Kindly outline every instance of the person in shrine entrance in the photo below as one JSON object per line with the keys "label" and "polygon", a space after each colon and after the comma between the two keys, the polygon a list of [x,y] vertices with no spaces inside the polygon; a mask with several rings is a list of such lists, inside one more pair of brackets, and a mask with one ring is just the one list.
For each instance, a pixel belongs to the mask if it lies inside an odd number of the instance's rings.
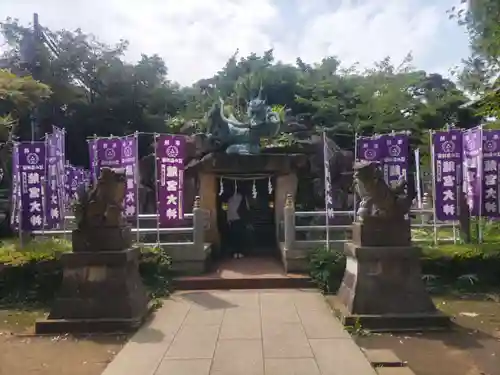
{"label": "person in shrine entrance", "polygon": [[228,236],[230,252],[234,258],[241,258],[244,256],[246,248],[246,237],[247,227],[245,218],[249,211],[249,204],[247,198],[242,196],[241,192],[235,191],[233,195],[228,199],[227,214],[227,218],[229,230]]}

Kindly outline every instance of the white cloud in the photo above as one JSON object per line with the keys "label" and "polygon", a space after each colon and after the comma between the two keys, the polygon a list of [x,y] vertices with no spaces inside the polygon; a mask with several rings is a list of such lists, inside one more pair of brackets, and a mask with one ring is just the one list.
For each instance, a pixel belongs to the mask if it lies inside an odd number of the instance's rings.
{"label": "white cloud", "polygon": [[[318,61],[326,55],[337,55],[347,63],[360,62],[364,67],[389,55],[396,62],[400,62],[408,52],[412,51],[417,65],[424,68],[435,54],[439,37],[440,23],[448,22],[443,5],[425,5],[426,0],[361,0],[342,1],[340,5],[332,9],[333,0],[302,0],[297,2],[278,0],[141,0],[0,0],[0,15],[15,17],[26,23],[30,20],[33,11],[38,11],[42,24],[53,29],[75,29],[79,27],[84,31],[93,33],[105,42],[112,43],[122,38],[131,41],[127,59],[136,60],[143,53],[150,54],[157,53],[165,59],[171,78],[183,84],[189,84],[200,78],[210,76],[222,67],[229,57],[239,48],[242,55],[274,47],[276,58],[292,63],[298,55],[308,62]],[[448,62],[435,61],[435,66],[442,66]]]}

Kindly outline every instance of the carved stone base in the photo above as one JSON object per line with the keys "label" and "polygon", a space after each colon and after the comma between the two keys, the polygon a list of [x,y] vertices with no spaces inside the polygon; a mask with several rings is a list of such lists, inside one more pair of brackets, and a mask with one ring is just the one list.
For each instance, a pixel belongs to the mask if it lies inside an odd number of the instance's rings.
{"label": "carved stone base", "polygon": [[83,229],[79,229],[73,230],[72,235],[73,252],[87,252],[110,251],[120,251],[131,247],[133,237],[129,226],[122,226],[120,227],[90,227]]}
{"label": "carved stone base", "polygon": [[368,217],[362,222],[355,222],[352,226],[352,242],[358,245],[371,247],[372,246],[411,246],[411,227],[409,221],[403,219],[401,220],[389,220],[373,217]]}
{"label": "carved stone base", "polygon": [[61,260],[63,267],[63,279],[61,287],[47,320],[36,322],[36,333],[75,332],[96,332],[131,329],[140,325],[147,313],[148,298],[138,271],[139,249],[128,249],[128,250],[108,252],[88,252],[64,254]]}
{"label": "carved stone base", "polygon": [[358,319],[362,327],[370,330],[418,330],[445,327],[449,326],[449,319],[437,310],[425,288],[424,284],[421,278],[420,259],[420,249],[416,247],[365,247],[347,243],[344,251],[346,255],[346,267],[343,280],[337,296],[338,305],[335,310],[341,317],[344,324],[351,325]]}

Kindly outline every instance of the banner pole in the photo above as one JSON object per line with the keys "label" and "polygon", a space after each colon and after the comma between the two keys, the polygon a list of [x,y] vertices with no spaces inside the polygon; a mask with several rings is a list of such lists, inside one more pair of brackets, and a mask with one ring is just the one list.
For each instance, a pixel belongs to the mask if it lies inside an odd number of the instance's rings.
{"label": "banner pole", "polygon": [[479,127],[480,139],[479,157],[478,166],[478,172],[477,174],[479,178],[480,182],[479,196],[478,219],[479,224],[478,233],[478,242],[481,244],[483,241],[483,217],[482,219],[483,214],[482,210],[483,202],[483,184],[482,182],[484,177],[483,174],[484,165],[483,160],[483,135],[484,129],[482,123]]}
{"label": "banner pole", "polygon": [[431,162],[432,184],[432,207],[433,215],[433,231],[434,245],[437,245],[438,241],[437,225],[436,218],[436,183],[435,178],[436,180],[435,167],[435,154],[432,136],[434,131],[429,130],[430,149],[431,157],[430,164]]}
{"label": "banner pole", "polygon": [[[357,197],[354,184],[354,179],[352,180],[353,200],[353,220],[355,223],[356,219],[357,213],[357,207],[356,209],[357,203]],[[358,154],[358,136],[356,131],[355,135],[354,154],[354,162],[357,162]]]}
{"label": "banner pole", "polygon": [[140,227],[140,217],[139,219],[140,211],[139,186],[139,174],[140,176],[139,167],[139,151],[138,142],[139,138],[137,130],[134,134],[135,142],[135,157],[134,176],[136,188],[136,197],[135,201],[136,205],[136,242],[139,243],[140,241],[140,235],[139,231]]}
{"label": "banner pole", "polygon": [[326,132],[323,128],[323,148],[324,158],[323,156],[324,162],[324,187],[325,209],[325,218],[326,240],[326,248],[328,252],[330,249],[330,230],[329,226],[328,205],[328,201],[329,191],[328,187],[330,183],[330,180],[327,175],[329,171],[329,161],[327,161],[327,149],[326,136]]}

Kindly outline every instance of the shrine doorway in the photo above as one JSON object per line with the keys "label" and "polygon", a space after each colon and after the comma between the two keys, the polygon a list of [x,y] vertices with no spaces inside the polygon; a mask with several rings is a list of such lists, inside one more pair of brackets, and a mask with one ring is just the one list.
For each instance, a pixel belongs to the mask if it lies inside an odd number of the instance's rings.
{"label": "shrine doorway", "polygon": [[274,177],[270,175],[244,175],[228,174],[217,177],[218,192],[217,199],[217,222],[221,245],[220,257],[225,258],[230,257],[236,250],[234,245],[235,239],[234,235],[231,231],[228,219],[231,215],[229,206],[231,197],[236,193],[240,194],[242,198],[237,211],[238,215],[242,221],[243,232],[237,238],[241,237],[237,242],[242,246],[245,257],[258,257],[275,256],[279,255],[276,237],[274,201]]}

